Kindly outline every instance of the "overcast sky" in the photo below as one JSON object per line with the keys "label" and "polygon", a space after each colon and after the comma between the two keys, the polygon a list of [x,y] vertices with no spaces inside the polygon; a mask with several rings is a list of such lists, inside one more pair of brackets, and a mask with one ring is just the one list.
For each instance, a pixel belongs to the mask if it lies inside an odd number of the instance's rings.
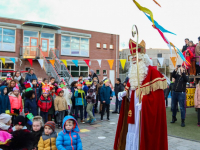
{"label": "overcast sky", "polygon": [[[19,19],[45,22],[70,27],[116,34],[120,34],[120,42],[127,44],[131,35],[131,29],[133,24],[137,25],[139,29],[139,37],[140,41],[144,38],[147,48],[162,48],[167,49],[167,46],[160,36],[157,30],[153,29],[152,24],[146,17],[135,5],[131,0],[1,0],[0,7],[0,16]],[[150,9],[153,13],[155,20],[166,29],[177,34],[178,35],[173,35],[165,33],[166,37],[180,49],[184,44],[184,39],[187,37],[197,43],[197,37],[200,36],[200,22],[199,18],[200,12],[200,0],[156,0],[162,6],[161,8],[152,1],[154,0],[137,0],[141,5]]]}

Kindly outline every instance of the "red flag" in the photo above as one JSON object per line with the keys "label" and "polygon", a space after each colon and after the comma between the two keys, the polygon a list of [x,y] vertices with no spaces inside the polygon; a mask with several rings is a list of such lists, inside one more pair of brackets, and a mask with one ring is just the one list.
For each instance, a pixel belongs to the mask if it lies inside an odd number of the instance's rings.
{"label": "red flag", "polygon": [[32,59],[27,59],[31,65],[32,67]]}
{"label": "red flag", "polygon": [[88,66],[89,67],[90,67],[89,62],[91,61],[89,60],[84,60],[85,62]]}

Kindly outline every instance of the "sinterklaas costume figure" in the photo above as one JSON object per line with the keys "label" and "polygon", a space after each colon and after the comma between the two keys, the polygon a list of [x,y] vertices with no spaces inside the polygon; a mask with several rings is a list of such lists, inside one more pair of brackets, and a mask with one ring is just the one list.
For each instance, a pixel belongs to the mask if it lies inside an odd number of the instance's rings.
{"label": "sinterklaas costume figure", "polygon": [[[129,43],[129,47],[132,57],[130,63],[130,67],[128,76],[129,80],[126,87],[125,86],[125,91],[118,94],[119,100],[121,99],[122,101],[121,109],[119,117],[114,146],[114,150],[138,150],[138,146],[142,150],[168,150],[167,128],[166,117],[166,113],[164,93],[163,89],[167,88],[167,83],[165,77],[157,70],[152,66],[151,67],[152,62],[146,53],[145,47],[145,43],[143,40],[138,46],[138,54],[140,89],[140,93],[141,103],[139,103],[139,97],[137,68],[136,59],[136,42],[130,39]],[[140,112],[141,110],[141,116]]]}

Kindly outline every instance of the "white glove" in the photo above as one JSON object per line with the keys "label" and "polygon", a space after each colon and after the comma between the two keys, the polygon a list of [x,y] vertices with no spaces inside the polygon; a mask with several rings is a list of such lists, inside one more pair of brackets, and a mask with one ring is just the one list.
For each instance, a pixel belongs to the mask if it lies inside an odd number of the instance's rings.
{"label": "white glove", "polygon": [[121,101],[122,101],[124,96],[126,96],[127,92],[125,91],[121,92],[119,92],[118,95],[118,100]]}

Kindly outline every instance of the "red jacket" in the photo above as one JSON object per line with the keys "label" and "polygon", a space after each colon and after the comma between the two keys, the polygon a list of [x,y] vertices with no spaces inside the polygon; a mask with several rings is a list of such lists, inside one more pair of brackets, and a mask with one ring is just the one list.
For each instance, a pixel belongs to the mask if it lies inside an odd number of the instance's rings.
{"label": "red jacket", "polygon": [[[189,65],[188,63],[184,63],[186,64],[186,68],[189,68],[191,65],[191,59],[192,59],[194,55],[193,54],[190,50],[188,50],[189,54],[189,56],[186,56],[186,51],[183,52],[184,57],[186,58],[187,62],[189,62]],[[183,62],[182,66],[185,66]]]}
{"label": "red jacket", "polygon": [[46,100],[43,96],[42,94],[38,101],[38,106],[39,106],[41,111],[44,112],[49,112],[47,111],[51,108],[52,104],[52,101],[49,95]]}

